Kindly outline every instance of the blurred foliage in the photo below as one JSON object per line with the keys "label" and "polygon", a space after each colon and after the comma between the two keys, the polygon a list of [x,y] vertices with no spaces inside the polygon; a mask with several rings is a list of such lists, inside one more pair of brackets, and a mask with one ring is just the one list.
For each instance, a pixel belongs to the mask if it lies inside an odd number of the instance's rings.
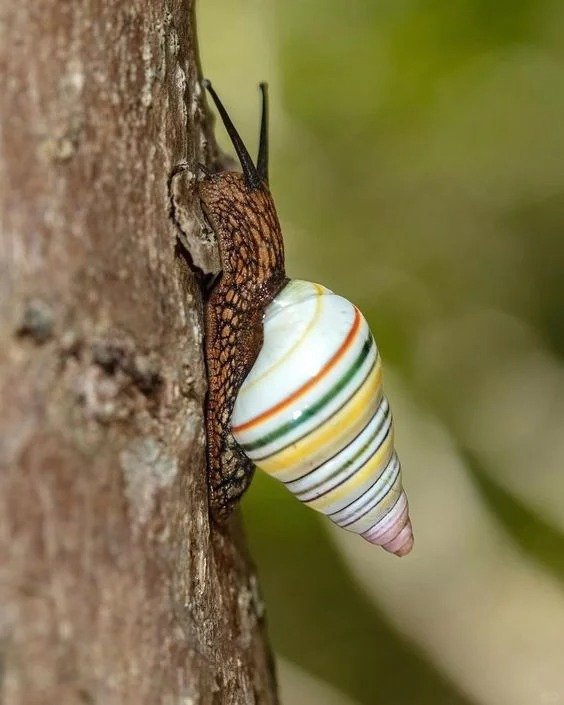
{"label": "blurred foliage", "polygon": [[[453,0],[449,2],[405,0],[204,0],[200,8],[203,65],[225,99],[242,134],[256,136],[258,107],[253,85],[265,78],[270,81],[272,126],[271,182],[284,231],[290,275],[321,282],[356,302],[369,319],[384,355],[423,412],[434,416],[451,439],[483,510],[492,517],[497,542],[505,541],[526,575],[548,588],[564,585],[564,371],[564,4],[555,0]],[[378,585],[365,594],[325,531],[326,523],[297,503],[272,481],[258,476],[244,502],[248,531],[265,592],[273,642],[282,655],[364,704],[503,702],[462,676],[471,664],[451,665],[448,652],[439,658],[415,629],[403,634]],[[550,678],[535,680],[547,654],[538,653],[538,665],[527,655],[533,699],[526,692],[518,702],[564,704],[564,685],[543,691]],[[511,661],[527,643],[513,640],[507,627],[506,643],[515,643],[504,664],[498,663],[487,642],[481,646],[510,702]],[[413,465],[404,468],[406,489],[414,506],[423,506],[410,476],[423,470]],[[416,604],[421,567],[415,567],[402,587]],[[468,535],[468,553],[449,557],[461,570],[475,560],[473,535]],[[400,454],[415,419],[396,416]],[[442,514],[414,517],[416,525],[444,521]],[[444,492],[432,468],[426,468],[426,482]],[[542,611],[542,601],[531,593],[529,604]],[[564,604],[556,615],[564,634]],[[416,543],[416,553],[433,549]],[[436,592],[450,588],[437,580]]]}
{"label": "blurred foliage", "polygon": [[[269,625],[277,650],[288,659],[298,659],[299,664],[322,679],[327,680],[361,704],[392,703],[398,705],[421,703],[469,705],[470,701],[460,694],[438,674],[425,655],[389,626],[385,613],[373,605],[356,583],[335,547],[328,542],[319,517],[301,506],[276,481],[261,474],[255,480],[253,500],[248,502],[246,516],[250,534],[251,551],[259,562],[262,586],[269,609]],[[398,678],[399,668],[408,678]]]}
{"label": "blurred foliage", "polygon": [[551,572],[564,584],[564,534],[540,516],[524,503],[520,501],[496,482],[493,476],[482,468],[479,460],[470,452],[462,452],[468,468],[472,474],[485,502],[497,519],[514,540],[527,555]]}

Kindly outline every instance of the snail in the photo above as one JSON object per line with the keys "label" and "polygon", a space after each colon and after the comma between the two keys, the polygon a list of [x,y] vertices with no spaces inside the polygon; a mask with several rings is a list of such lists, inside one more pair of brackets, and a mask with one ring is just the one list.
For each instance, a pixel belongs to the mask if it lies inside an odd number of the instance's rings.
{"label": "snail", "polygon": [[208,379],[206,415],[207,453],[211,515],[223,522],[251,482],[255,465],[278,479],[304,503],[328,516],[336,524],[401,557],[411,550],[413,539],[406,495],[402,486],[400,462],[394,448],[393,421],[388,401],[382,390],[380,354],[366,321],[355,305],[321,285],[286,277],[282,234],[268,183],[268,105],[266,84],[261,84],[262,108],[258,157],[256,166],[210,81],[204,81],[237,153],[243,173],[227,171],[204,173],[197,186],[202,210],[217,238],[222,270],[210,289],[205,305],[205,351]]}

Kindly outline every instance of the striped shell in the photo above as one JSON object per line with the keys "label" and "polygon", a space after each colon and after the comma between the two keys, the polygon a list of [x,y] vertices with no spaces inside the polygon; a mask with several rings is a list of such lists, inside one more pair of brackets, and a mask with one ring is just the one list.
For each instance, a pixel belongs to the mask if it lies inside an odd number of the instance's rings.
{"label": "striped shell", "polygon": [[380,355],[366,321],[354,305],[321,285],[292,279],[266,309],[264,323],[264,342],[258,358],[239,391],[231,420],[233,436],[256,465],[282,482],[301,500],[314,509],[325,514],[335,523],[400,556],[410,552],[413,542],[406,495],[402,488],[400,466],[393,442],[393,423],[388,401],[382,391]]}

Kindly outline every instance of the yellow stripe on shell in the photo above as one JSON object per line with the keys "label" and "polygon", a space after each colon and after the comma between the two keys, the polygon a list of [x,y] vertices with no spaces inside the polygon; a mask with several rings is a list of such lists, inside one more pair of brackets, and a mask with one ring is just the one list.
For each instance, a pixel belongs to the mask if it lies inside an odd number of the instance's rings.
{"label": "yellow stripe on shell", "polygon": [[[370,476],[374,474],[374,482],[381,473],[387,466],[392,454],[394,445],[393,430],[393,425],[386,438],[376,453],[369,459],[367,463],[350,478],[342,484],[320,497],[304,503],[318,511],[323,511],[335,502],[346,497],[351,494],[351,502],[355,499],[355,491],[369,480]],[[376,474],[374,470],[378,470]]]}
{"label": "yellow stripe on shell", "polygon": [[303,459],[307,458],[315,467],[341,449],[351,439],[359,433],[373,415],[381,400],[381,386],[382,370],[379,356],[375,365],[368,377],[350,400],[336,413],[318,428],[310,432],[306,436],[273,455],[256,461],[257,466],[285,483],[303,475]]}
{"label": "yellow stripe on shell", "polygon": [[395,505],[402,492],[402,485],[401,472],[399,472],[394,481],[389,487],[385,488],[385,495],[365,514],[355,521],[343,528],[356,533],[362,533],[376,526],[391,510]]}

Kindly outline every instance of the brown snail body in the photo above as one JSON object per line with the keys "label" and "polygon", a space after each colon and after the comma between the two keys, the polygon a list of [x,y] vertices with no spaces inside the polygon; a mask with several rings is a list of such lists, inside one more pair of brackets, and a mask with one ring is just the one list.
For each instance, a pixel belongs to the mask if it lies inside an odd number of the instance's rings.
{"label": "brown snail body", "polygon": [[237,393],[259,354],[263,340],[263,318],[265,309],[285,283],[283,241],[272,198],[265,183],[261,188],[250,189],[241,173],[221,172],[199,182],[199,193],[205,213],[218,239],[223,272],[214,285],[205,306],[205,348],[208,379],[208,400],[206,412],[207,450],[211,510],[216,519],[227,517],[234,503],[243,493],[252,479],[254,465],[234,440],[230,430],[230,421]]}

